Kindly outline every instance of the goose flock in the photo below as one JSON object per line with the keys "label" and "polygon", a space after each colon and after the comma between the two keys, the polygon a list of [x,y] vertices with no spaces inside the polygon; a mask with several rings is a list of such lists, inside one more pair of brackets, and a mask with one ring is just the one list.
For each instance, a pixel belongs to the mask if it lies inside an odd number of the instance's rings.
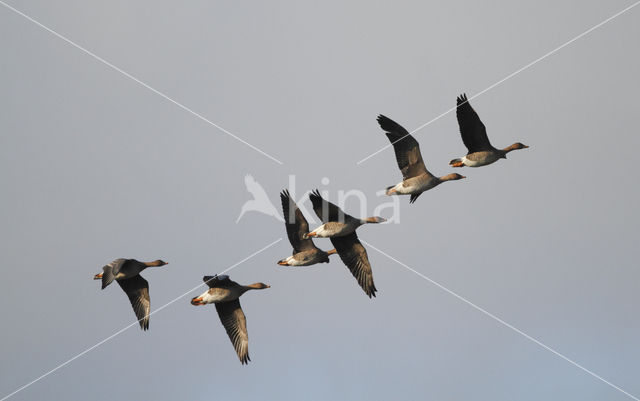
{"label": "goose flock", "polygon": [[[285,188],[280,194],[287,237],[293,249],[292,255],[278,261],[278,265],[296,267],[330,262],[330,255],[337,254],[369,298],[376,296],[377,289],[374,283],[372,270],[366,250],[358,238],[356,231],[361,225],[382,223],[387,220],[377,216],[361,219],[348,215],[336,205],[323,199],[318,190],[310,192],[309,197],[315,213],[323,224],[311,231],[305,216]],[[421,194],[447,181],[461,180],[467,177],[456,173],[448,174],[441,177],[434,176],[427,170],[417,140],[404,128],[383,114],[376,119],[393,146],[397,163],[402,175],[402,182],[386,188],[386,195],[410,195],[409,203],[413,204]],[[203,281],[210,289],[190,301],[193,306],[213,304],[241,363],[246,364],[250,361],[246,318],[238,300],[246,291],[271,288],[262,282],[246,285],[237,284],[226,275],[204,276]],[[466,94],[457,97],[456,114],[463,143],[469,152],[465,156],[451,160],[450,167],[482,167],[506,158],[508,152],[529,147],[519,142],[502,149],[493,148],[488,138],[484,124],[469,103]],[[168,265],[163,261],[141,262],[137,260],[120,258],[104,266],[102,273],[96,274],[93,279],[101,280],[103,290],[115,280],[127,295],[142,330],[149,330],[150,303],[149,283],[139,274],[147,268]],[[327,251],[318,248],[313,241],[313,238],[329,238],[334,248]]]}

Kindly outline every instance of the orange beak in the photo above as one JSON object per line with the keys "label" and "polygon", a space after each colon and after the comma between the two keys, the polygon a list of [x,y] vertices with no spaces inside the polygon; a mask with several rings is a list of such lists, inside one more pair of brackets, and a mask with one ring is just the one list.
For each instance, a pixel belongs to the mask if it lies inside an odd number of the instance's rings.
{"label": "orange beak", "polygon": [[196,306],[200,305],[204,305],[204,304],[201,297],[196,297],[191,300],[191,304]]}
{"label": "orange beak", "polygon": [[317,235],[316,233],[311,232],[307,234],[306,235],[307,239],[309,237],[313,237]]}
{"label": "orange beak", "polygon": [[282,260],[280,261],[278,261],[277,264],[283,266],[288,266],[288,263],[286,261]]}
{"label": "orange beak", "polygon": [[100,274],[96,274],[94,277],[94,280],[98,280],[102,279],[103,274],[102,273],[98,273]]}

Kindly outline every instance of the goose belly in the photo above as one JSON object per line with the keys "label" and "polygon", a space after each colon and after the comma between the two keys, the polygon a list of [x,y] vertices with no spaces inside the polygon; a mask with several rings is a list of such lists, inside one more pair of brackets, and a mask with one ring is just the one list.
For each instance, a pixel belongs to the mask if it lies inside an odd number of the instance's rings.
{"label": "goose belly", "polygon": [[463,157],[462,161],[465,166],[472,167],[478,167],[487,165],[493,163],[499,159],[500,157],[490,152],[476,152]]}
{"label": "goose belly", "polygon": [[355,227],[349,224],[337,222],[330,222],[324,224],[318,228],[315,232],[317,237],[326,238],[330,237],[341,236],[349,234],[355,230]]}
{"label": "goose belly", "polygon": [[398,194],[409,195],[423,192],[433,188],[440,183],[434,179],[425,179],[421,177],[415,177],[409,179],[402,182],[396,186],[396,191]]}
{"label": "goose belly", "polygon": [[294,255],[287,258],[285,260],[288,266],[305,266],[312,263],[309,259],[309,258],[304,255],[298,254]]}
{"label": "goose belly", "polygon": [[215,288],[210,290],[202,296],[203,303],[218,303],[231,301],[237,299],[239,295],[227,289]]}

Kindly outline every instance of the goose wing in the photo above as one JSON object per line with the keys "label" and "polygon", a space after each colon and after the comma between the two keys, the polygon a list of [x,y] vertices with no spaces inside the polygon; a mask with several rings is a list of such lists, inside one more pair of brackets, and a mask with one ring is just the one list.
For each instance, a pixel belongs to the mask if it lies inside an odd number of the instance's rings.
{"label": "goose wing", "polygon": [[302,251],[314,249],[316,248],[311,239],[304,239],[303,235],[309,232],[309,226],[307,221],[295,202],[290,196],[289,191],[283,190],[280,195],[287,234],[290,242],[294,250],[294,254]]}
{"label": "goose wing", "polygon": [[472,153],[480,151],[492,150],[494,149],[488,138],[485,127],[478,115],[468,102],[466,94],[462,94],[457,99],[457,105],[456,114],[462,139],[464,144],[468,149],[468,153]]}
{"label": "goose wing", "polygon": [[248,336],[246,324],[246,318],[241,308],[240,301],[237,299],[232,301],[215,304],[219,317],[227,333],[242,364],[247,364],[250,360],[248,350]]}
{"label": "goose wing", "polygon": [[115,276],[122,268],[128,261],[128,259],[119,258],[106,265],[103,267],[102,284],[102,289],[106,288],[115,278]]}
{"label": "goose wing", "polygon": [[356,279],[363,290],[370,298],[375,296],[377,290],[374,284],[372,270],[367,254],[366,250],[359,240],[355,232],[348,235],[339,237],[330,237],[332,243],[344,264],[348,267],[352,274]]}
{"label": "goose wing", "polygon": [[324,224],[331,221],[336,222],[344,222],[348,219],[354,218],[343,212],[339,207],[334,204],[323,199],[318,190],[316,188],[309,196],[313,206],[314,211]]}
{"label": "goose wing", "polygon": [[204,276],[202,281],[211,288],[231,288],[239,285],[230,279],[228,275],[216,275],[212,276]]}
{"label": "goose wing", "polygon": [[426,168],[420,150],[418,142],[411,136],[407,130],[394,121],[383,115],[379,115],[377,120],[380,126],[385,132],[392,145],[393,145],[399,169],[400,169],[405,180],[409,178],[425,174],[431,175]]}
{"label": "goose wing", "polygon": [[149,326],[150,300],[148,282],[140,274],[127,279],[121,280],[117,280],[117,282],[128,296],[132,306],[140,325],[143,330],[148,330]]}

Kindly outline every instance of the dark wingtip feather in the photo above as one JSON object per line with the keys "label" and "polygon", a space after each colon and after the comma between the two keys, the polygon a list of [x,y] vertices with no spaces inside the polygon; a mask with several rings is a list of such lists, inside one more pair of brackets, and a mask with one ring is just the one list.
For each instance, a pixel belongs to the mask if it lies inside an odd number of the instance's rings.
{"label": "dark wingtip feather", "polygon": [[379,115],[377,119],[378,122],[381,128],[385,131],[392,132],[396,130],[398,125],[396,122],[387,117],[383,115]]}
{"label": "dark wingtip feather", "polygon": [[309,195],[309,197],[312,201],[312,203],[314,199],[319,200],[323,199],[322,198],[320,194],[318,189],[314,189],[316,190],[311,191]]}
{"label": "dark wingtip feather", "polygon": [[288,213],[290,205],[291,200],[290,196],[289,191],[285,189],[280,194],[282,208],[283,212],[283,216],[285,220],[285,223],[288,223]]}
{"label": "dark wingtip feather", "polygon": [[379,124],[381,126],[389,120],[390,120],[389,118],[381,114],[377,116],[377,121]]}
{"label": "dark wingtip feather", "polygon": [[413,204],[418,198],[422,193],[417,193],[419,194],[412,194],[410,197],[410,204]]}

